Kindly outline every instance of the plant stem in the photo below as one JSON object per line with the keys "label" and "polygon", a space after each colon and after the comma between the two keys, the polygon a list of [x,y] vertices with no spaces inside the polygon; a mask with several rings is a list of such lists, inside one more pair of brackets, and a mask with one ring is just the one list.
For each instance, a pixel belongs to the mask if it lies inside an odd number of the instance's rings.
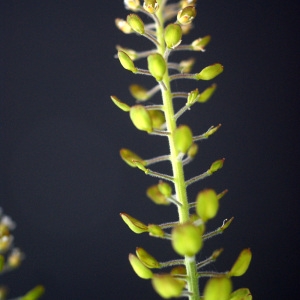
{"label": "plant stem", "polygon": [[[172,93],[170,83],[170,76],[168,70],[167,70],[163,78],[163,82],[167,90],[161,89],[165,115],[167,130],[170,134],[168,136],[170,151],[170,159],[173,171],[174,185],[176,195],[176,199],[183,205],[178,206],[179,223],[184,223],[188,221],[190,217],[189,212],[189,207],[187,195],[182,161],[177,159],[179,154],[175,147],[174,138],[174,132],[177,126],[175,117],[174,116],[174,109],[172,99]],[[185,256],[184,260],[187,274],[187,282],[189,294],[189,300],[200,300],[196,261],[194,257]],[[159,24],[156,25],[157,37],[159,44],[157,48],[159,53],[163,56],[165,52],[164,31],[164,26],[163,28],[164,21],[162,12],[164,3],[163,1],[159,1],[160,8],[157,13]]]}

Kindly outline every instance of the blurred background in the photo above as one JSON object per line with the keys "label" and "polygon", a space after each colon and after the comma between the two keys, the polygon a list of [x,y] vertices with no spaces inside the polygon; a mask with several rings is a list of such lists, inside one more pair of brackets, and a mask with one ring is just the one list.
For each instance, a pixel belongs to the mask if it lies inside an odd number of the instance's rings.
{"label": "blurred background", "polygon": [[[142,246],[161,261],[177,257],[168,242],[132,233],[119,217],[119,212],[126,212],[147,223],[159,223],[176,220],[176,209],[172,207],[156,207],[145,195],[146,188],[157,181],[126,165],[118,155],[120,147],[127,147],[146,158],[167,153],[168,147],[164,138],[151,136],[136,130],[126,114],[114,106],[109,95],[115,95],[132,106],[134,102],[128,90],[129,83],[140,83],[150,89],[155,83],[152,79],[134,75],[123,69],[114,57],[116,44],[139,50],[152,48],[150,42],[134,35],[126,36],[114,26],[115,17],[125,18],[129,12],[124,10],[123,1],[76,0],[72,1],[32,1],[2,0],[0,4],[1,34],[1,87],[0,132],[1,136],[0,205],[18,225],[14,232],[15,244],[25,252],[26,258],[21,268],[2,277],[0,282],[9,286],[13,297],[23,294],[37,284],[44,284],[47,292],[43,299],[159,299],[148,281],[137,278],[128,262],[128,253],[134,252],[136,246]],[[198,157],[186,169],[187,179],[205,171],[213,161],[226,157],[225,167],[215,175],[190,187],[188,191],[190,199],[194,199],[198,191],[208,187],[220,192],[226,188],[230,191],[221,201],[221,208],[217,217],[208,224],[208,231],[221,225],[225,218],[235,217],[234,222],[222,236],[207,241],[198,259],[206,259],[213,250],[223,247],[224,252],[208,270],[219,271],[228,270],[241,250],[250,247],[253,253],[253,260],[249,270],[243,277],[234,279],[234,288],[249,287],[256,299],[294,299],[299,293],[298,271],[299,261],[297,243],[299,239],[299,186],[298,77],[299,63],[296,45],[299,5],[296,1],[199,1],[194,29],[189,36],[184,37],[183,45],[210,33],[212,40],[205,53],[175,53],[170,60],[197,57],[194,73],[211,63],[220,62],[225,66],[224,73],[214,80],[218,85],[217,91],[207,104],[196,105],[178,121],[190,124],[195,134],[202,134],[212,125],[222,124],[221,129],[208,140],[200,143]],[[173,85],[174,91],[203,89],[212,83],[204,82],[182,81]],[[170,172],[169,164],[162,164],[157,170]],[[176,109],[184,105],[184,100],[176,98]],[[146,66],[142,60],[137,66]],[[154,98],[152,104],[160,99]]]}

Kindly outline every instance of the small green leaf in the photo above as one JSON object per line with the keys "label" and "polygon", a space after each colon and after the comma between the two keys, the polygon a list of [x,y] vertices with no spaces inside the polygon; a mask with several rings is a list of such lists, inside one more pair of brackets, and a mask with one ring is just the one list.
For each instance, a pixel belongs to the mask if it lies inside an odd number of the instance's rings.
{"label": "small green leaf", "polygon": [[120,213],[120,215],[125,223],[127,224],[130,229],[134,232],[138,234],[146,232],[148,232],[148,228],[145,224],[129,215],[125,213]]}
{"label": "small green leaf", "polygon": [[147,109],[142,105],[135,105],[130,108],[130,117],[133,123],[137,129],[148,132],[149,133],[153,131],[152,121],[149,113]]}
{"label": "small green leaf", "polygon": [[125,103],[121,101],[115,96],[111,96],[111,100],[113,101],[116,106],[117,106],[122,110],[126,112],[129,112],[130,110],[130,106],[129,106]]}
{"label": "small green leaf", "polygon": [[151,255],[144,249],[140,247],[138,247],[137,246],[136,251],[137,256],[142,263],[148,268],[161,268],[160,263]]}
{"label": "small green leaf", "polygon": [[202,247],[202,233],[200,228],[191,223],[183,223],[185,224],[180,224],[174,227],[172,231],[172,245],[174,250],[180,255],[185,256],[185,255],[189,256],[193,256],[195,255],[199,252]]}
{"label": "small green leaf", "polygon": [[195,79],[202,80],[210,80],[214,78],[223,72],[223,67],[221,64],[217,63],[206,67],[199,73],[195,75]]}
{"label": "small green leaf", "polygon": [[175,278],[171,275],[169,274],[154,274],[153,278],[152,279],[152,284],[154,289],[161,297],[165,299],[169,299],[173,297],[180,297],[181,294],[185,286],[185,281]]}
{"label": "small green leaf", "polygon": [[145,31],[144,24],[142,20],[138,15],[134,14],[131,14],[127,16],[127,22],[134,32],[138,33],[142,35],[146,32]]}
{"label": "small green leaf", "polygon": [[252,258],[252,254],[250,249],[249,248],[247,249],[242,250],[238,257],[236,261],[229,272],[228,276],[242,276],[247,270],[250,264]]}
{"label": "small green leaf", "polygon": [[177,152],[178,151],[185,154],[191,146],[193,143],[193,137],[191,129],[186,125],[182,125],[178,127],[177,127],[174,132],[174,141]]}
{"label": "small green leaf", "polygon": [[143,279],[150,279],[154,276],[153,275],[152,271],[145,266],[139,259],[138,257],[133,254],[130,253],[129,256],[129,261],[133,269],[138,276]]}
{"label": "small green leaf", "polygon": [[45,290],[43,286],[39,285],[37,286],[28,292],[22,297],[21,296],[21,300],[36,300],[38,299],[44,294]]}
{"label": "small green leaf", "polygon": [[164,34],[165,42],[166,44],[169,49],[173,49],[177,47],[181,42],[182,34],[182,30],[180,25],[171,23],[165,28],[165,32]]}
{"label": "small green leaf", "polygon": [[148,67],[149,71],[151,74],[157,81],[161,81],[162,80],[167,68],[166,67],[166,63],[164,58],[158,53],[153,53],[155,54],[150,54],[147,58],[148,63]]}
{"label": "small green leaf", "polygon": [[137,69],[134,64],[131,58],[123,51],[118,51],[118,57],[121,64],[125,69],[130,71],[134,73],[137,73]]}
{"label": "small green leaf", "polygon": [[228,300],[232,289],[232,285],[230,279],[226,277],[217,277],[215,278],[211,278],[206,284],[204,290],[204,299],[207,300]]}

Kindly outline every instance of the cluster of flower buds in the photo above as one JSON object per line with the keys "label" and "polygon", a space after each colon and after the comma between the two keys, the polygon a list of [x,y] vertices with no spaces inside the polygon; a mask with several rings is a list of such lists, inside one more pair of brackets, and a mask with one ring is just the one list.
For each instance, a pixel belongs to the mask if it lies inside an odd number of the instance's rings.
{"label": "cluster of flower buds", "polygon": [[[0,274],[3,274],[9,271],[12,271],[20,266],[25,256],[23,252],[18,248],[14,247],[14,238],[11,232],[15,229],[16,225],[14,221],[8,216],[3,213],[0,207]],[[18,299],[27,300],[36,300],[40,298],[44,293],[44,288],[41,286],[37,286]],[[4,286],[0,286],[0,300],[5,300],[7,296],[8,292],[7,288]]]}
{"label": "cluster of flower buds", "polygon": [[[153,49],[141,52],[118,45],[116,57],[124,69],[133,73],[149,76],[156,84],[149,90],[139,84],[130,84],[129,91],[135,101],[131,106],[114,95],[110,97],[113,103],[123,111],[129,113],[130,120],[137,129],[152,135],[164,136],[168,138],[171,153],[147,159],[126,148],[120,149],[120,156],[129,166],[142,170],[145,174],[158,178],[158,183],[149,187],[146,192],[147,197],[157,205],[175,205],[179,212],[179,220],[160,224],[146,224],[126,213],[120,213],[123,220],[133,232],[138,234],[147,233],[153,237],[169,240],[174,250],[181,258],[165,262],[161,262],[141,247],[136,248],[136,254],[129,254],[129,261],[136,274],[142,279],[151,279],[154,289],[162,298],[187,297],[191,300],[201,299],[210,300],[232,300],[253,299],[248,289],[242,289],[232,292],[231,277],[243,275],[248,268],[252,255],[249,249],[243,250],[229,271],[221,273],[201,270],[202,268],[215,261],[223,250],[215,250],[209,258],[198,262],[196,257],[206,240],[224,232],[232,222],[233,218],[224,221],[222,226],[211,232],[206,232],[206,223],[217,215],[220,200],[228,191],[217,193],[212,189],[205,189],[199,192],[194,203],[187,199],[186,189],[189,185],[212,175],[223,167],[224,158],[214,161],[206,171],[187,180],[184,179],[183,167],[194,159],[198,152],[197,142],[213,135],[222,125],[212,126],[203,134],[195,135],[187,124],[177,124],[180,117],[196,103],[204,103],[211,98],[217,87],[214,83],[199,92],[198,88],[188,92],[172,92],[171,81],[186,79],[206,81],[211,80],[223,72],[223,66],[219,63],[212,64],[195,73],[190,73],[196,60],[192,58],[178,62],[169,61],[170,54],[175,51],[204,51],[211,39],[209,35],[199,38],[186,45],[182,44],[183,37],[193,28],[192,23],[196,16],[196,0],[181,0],[176,3],[165,0],[124,0],[125,8],[132,12],[124,19],[116,19],[115,24],[124,34],[136,34],[149,40],[153,45]],[[164,161],[171,161],[173,175],[165,174],[147,168],[151,165]],[[212,277],[203,290],[203,297],[200,296],[197,282],[200,277]],[[145,105],[144,103],[155,96],[160,90],[163,103]],[[176,98],[183,98],[187,102],[175,113],[173,103]],[[140,69],[135,62],[143,58],[147,59],[147,69]],[[170,268],[169,272],[159,273],[152,269]],[[151,23],[144,23],[141,14],[146,14]]]}

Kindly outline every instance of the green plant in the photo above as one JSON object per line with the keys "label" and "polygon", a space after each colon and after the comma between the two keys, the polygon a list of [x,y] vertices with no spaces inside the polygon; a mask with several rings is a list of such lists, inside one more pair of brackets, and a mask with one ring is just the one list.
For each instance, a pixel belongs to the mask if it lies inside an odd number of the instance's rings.
{"label": "green plant", "polygon": [[[14,238],[10,231],[15,229],[16,225],[14,221],[8,216],[2,213],[2,209],[0,207],[0,274],[2,275],[10,271],[14,270],[20,266],[24,257],[23,252],[18,248],[14,247],[13,242],[14,242]],[[44,293],[44,289],[42,286],[38,285],[24,295],[10,300],[36,300],[40,298]],[[7,296],[7,288],[4,286],[0,286],[0,300],[5,300]]]}
{"label": "green plant", "polygon": [[[195,202],[190,201],[187,196],[187,187],[192,184],[211,175],[223,167],[224,159],[220,159],[212,163],[208,169],[201,174],[190,179],[186,179],[184,175],[184,166],[192,161],[197,153],[198,148],[196,142],[207,139],[219,129],[220,125],[210,127],[204,134],[194,135],[188,125],[178,125],[179,117],[197,103],[204,103],[212,96],[216,89],[216,85],[212,84],[200,93],[198,89],[187,92],[173,92],[171,82],[177,80],[188,79],[205,81],[213,79],[223,71],[223,65],[216,63],[204,68],[198,73],[190,73],[195,59],[184,60],[178,63],[169,61],[169,54],[175,51],[203,51],[210,40],[210,35],[198,39],[187,45],[181,45],[182,37],[189,32],[192,27],[192,22],[196,15],[195,0],[185,0],[174,2],[163,0],[145,0],[142,6],[139,0],[124,0],[125,7],[133,12],[128,15],[126,20],[116,19],[116,26],[126,34],[136,33],[150,40],[155,47],[147,51],[140,52],[130,49],[117,46],[117,57],[124,68],[135,74],[149,75],[155,79],[157,83],[150,91],[141,86],[133,83],[129,88],[132,95],[137,102],[133,107],[123,102],[116,96],[111,96],[112,101],[122,110],[129,113],[130,118],[136,128],[152,135],[164,136],[168,140],[170,153],[165,155],[149,159],[144,159],[129,149],[121,149],[120,154],[122,159],[132,167],[136,167],[148,175],[156,177],[160,180],[157,185],[152,186],[147,189],[147,196],[155,203],[159,205],[176,205],[178,212],[178,220],[160,224],[151,224],[147,225],[126,213],[121,213],[121,217],[133,232],[138,233],[148,232],[150,236],[170,240],[173,248],[182,258],[164,262],[159,261],[142,248],[136,248],[136,254],[129,254],[130,264],[138,276],[144,279],[151,279],[154,289],[163,298],[186,297],[191,300],[252,299],[251,293],[245,288],[232,292],[231,277],[243,275],[246,271],[250,263],[252,255],[250,249],[244,249],[228,272],[212,272],[200,270],[205,266],[216,260],[221,253],[222,249],[214,251],[211,256],[203,261],[197,261],[197,255],[202,248],[205,240],[222,233],[231,223],[233,218],[224,221],[222,226],[211,232],[205,232],[206,223],[216,216],[219,206],[219,201],[228,191],[217,193],[212,189],[206,189],[199,192]],[[147,168],[151,165],[163,161],[170,161],[172,168],[172,175],[164,174]],[[160,91],[163,103],[154,105],[142,104]],[[147,59],[148,69],[141,69],[135,66],[135,62],[142,57]],[[173,100],[180,97],[186,100],[182,108],[175,112]],[[204,288],[199,288],[199,277],[212,277],[207,282]],[[144,13],[153,23],[145,24],[137,13]],[[172,268],[169,272],[159,273],[152,269]]]}

